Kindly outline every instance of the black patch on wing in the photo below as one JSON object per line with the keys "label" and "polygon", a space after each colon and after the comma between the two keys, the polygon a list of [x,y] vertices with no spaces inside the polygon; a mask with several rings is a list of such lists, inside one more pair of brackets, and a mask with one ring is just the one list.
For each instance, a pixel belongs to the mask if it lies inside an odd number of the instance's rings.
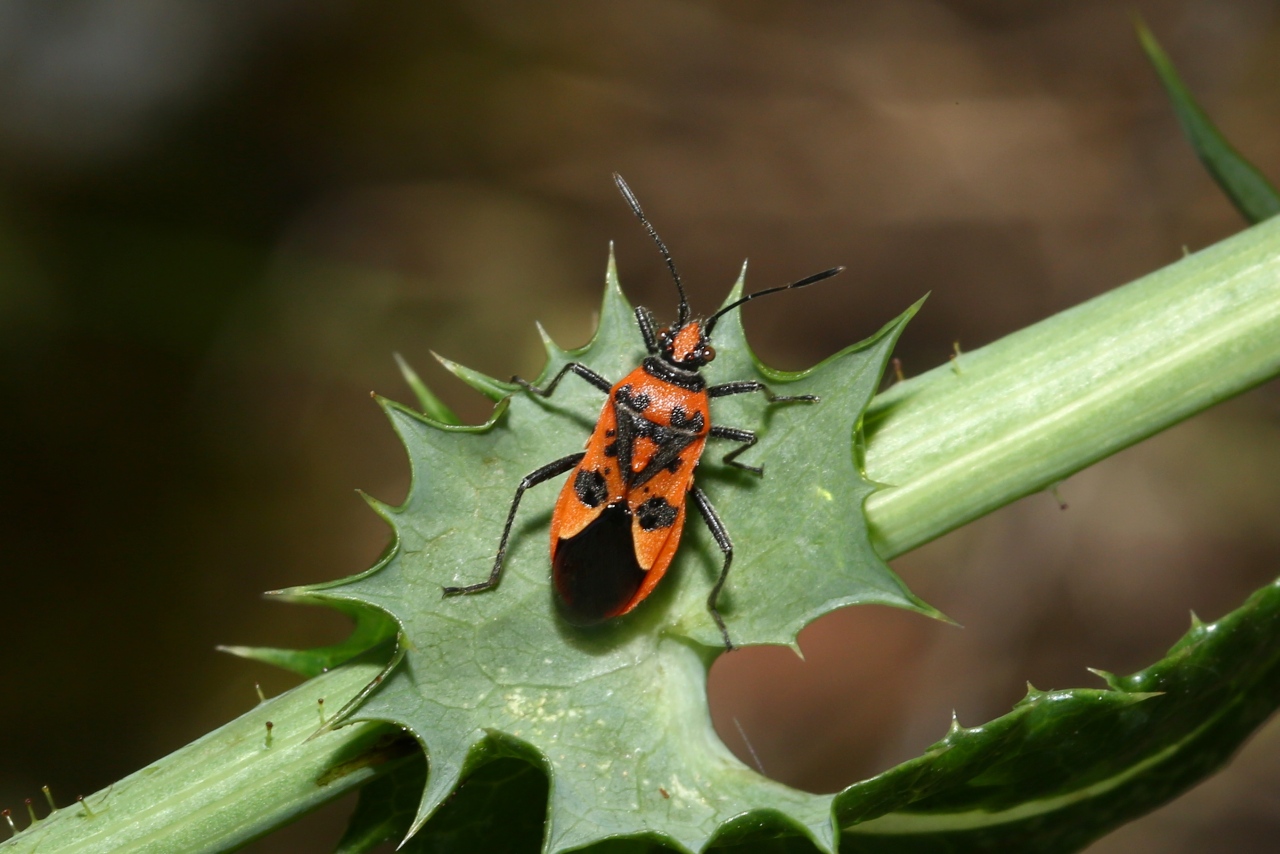
{"label": "black patch on wing", "polygon": [[636,595],[647,573],[637,563],[631,532],[632,514],[625,501],[607,506],[598,517],[572,538],[558,540],[553,555],[553,581],[561,611],[566,620],[577,625],[589,625],[601,622],[617,615]]}
{"label": "black patch on wing", "polygon": [[580,501],[589,508],[594,508],[602,504],[608,496],[608,491],[604,477],[599,471],[579,469],[575,477],[574,486],[575,493]]}
{"label": "black patch on wing", "polygon": [[636,412],[643,412],[650,406],[651,398],[647,393],[641,392],[635,393],[632,385],[628,384],[618,389],[615,394],[616,403],[629,408]]}
{"label": "black patch on wing", "polygon": [[678,430],[687,430],[696,433],[700,433],[704,425],[704,418],[701,412],[696,411],[692,417],[688,417],[686,411],[683,406],[677,405],[671,411],[670,422],[672,427]]}
{"label": "black patch on wing", "polygon": [[674,523],[678,513],[677,508],[673,506],[663,497],[655,496],[642,503],[637,509],[637,515],[641,528],[647,532],[669,527]]}

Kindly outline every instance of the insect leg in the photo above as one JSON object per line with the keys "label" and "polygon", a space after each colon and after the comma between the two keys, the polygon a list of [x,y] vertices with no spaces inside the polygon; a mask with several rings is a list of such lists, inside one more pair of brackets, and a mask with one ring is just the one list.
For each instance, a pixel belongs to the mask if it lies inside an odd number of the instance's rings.
{"label": "insect leg", "polygon": [[607,393],[612,389],[612,384],[607,380],[583,364],[576,362],[572,362],[565,365],[544,388],[540,388],[519,377],[512,377],[511,381],[519,384],[529,391],[543,397],[549,397],[567,373],[572,372],[579,376],[595,387]]}
{"label": "insect leg", "polygon": [[774,394],[764,383],[749,380],[732,382],[711,386],[707,390],[708,395],[713,398],[755,392],[762,392],[770,403],[789,402],[817,402],[821,399],[814,395],[781,396]]}
{"label": "insect leg", "polygon": [[717,544],[724,555],[724,562],[720,574],[707,599],[707,606],[722,635],[727,652],[735,648],[731,641],[724,621],[716,606],[718,596],[725,583],[733,557],[733,546],[726,529],[703,491],[696,487],[690,493],[695,504]]}
{"label": "insect leg", "polygon": [[737,462],[736,457],[757,443],[759,437],[752,431],[718,425],[713,425],[709,432],[709,437],[728,440],[742,443],[741,446],[726,454],[722,459],[724,463],[759,475],[763,475],[763,468]]}
{"label": "insect leg", "polygon": [[551,478],[575,468],[585,456],[585,452],[578,452],[550,463],[525,476],[518,486],[505,523],[494,564],[489,577],[486,581],[462,587],[443,587],[443,596],[449,596],[481,592],[496,587],[500,580],[510,531],[523,493],[529,488],[544,482]]}
{"label": "insect leg", "polygon": [[657,354],[659,349],[655,333],[655,322],[652,314],[646,307],[636,307],[635,312],[635,317],[640,330],[648,353]]}

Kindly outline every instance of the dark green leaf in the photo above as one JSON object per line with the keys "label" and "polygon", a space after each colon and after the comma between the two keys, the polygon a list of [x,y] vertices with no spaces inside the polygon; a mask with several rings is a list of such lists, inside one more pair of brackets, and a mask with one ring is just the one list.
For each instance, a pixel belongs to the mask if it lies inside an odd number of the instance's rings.
{"label": "dark green leaf", "polygon": [[1166,90],[1185,134],[1199,158],[1236,207],[1250,223],[1257,223],[1280,212],[1280,194],[1262,173],[1242,156],[1225,138],[1198,104],[1179,76],[1170,59],[1141,19],[1137,17],[1135,24],[1140,42]]}
{"label": "dark green leaf", "polygon": [[[542,845],[548,789],[546,775],[538,768],[516,757],[500,757],[477,769],[422,830],[399,849],[403,854],[439,854],[445,852],[499,854],[536,854]],[[379,844],[403,840],[417,812],[425,782],[426,763],[421,758],[364,787],[346,834],[335,854],[362,854]]]}
{"label": "dark green leaf", "polygon": [[221,645],[217,649],[237,656],[273,665],[309,678],[318,675],[394,638],[398,628],[396,622],[384,612],[355,602],[320,600],[306,593],[277,592],[272,595],[282,601],[304,604],[325,604],[351,617],[355,624],[350,636],[338,644],[306,650],[296,650],[261,647]]}
{"label": "dark green leaf", "polygon": [[1255,593],[1242,607],[1211,626],[1196,622],[1165,659],[1125,679],[1102,674],[1112,689],[1031,692],[1010,714],[972,730],[957,727],[923,756],[846,790],[836,798],[836,809],[844,831],[842,849],[861,852],[1075,851],[1119,825],[1161,805],[1219,769],[1250,734],[1280,706],[1280,580]]}

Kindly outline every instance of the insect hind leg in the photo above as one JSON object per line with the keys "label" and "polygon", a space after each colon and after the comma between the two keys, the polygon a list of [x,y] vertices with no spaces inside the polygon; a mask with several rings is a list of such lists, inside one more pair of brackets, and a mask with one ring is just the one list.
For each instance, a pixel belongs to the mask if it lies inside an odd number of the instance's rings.
{"label": "insect hind leg", "polygon": [[542,397],[549,397],[554,391],[564,376],[571,372],[577,375],[589,383],[607,394],[611,391],[612,385],[609,381],[580,362],[570,362],[559,371],[545,387],[539,387],[530,382],[514,375],[511,381],[520,385],[528,391]]}
{"label": "insect hind leg", "polygon": [[720,573],[708,596],[707,607],[718,627],[724,641],[726,651],[733,651],[735,647],[731,640],[725,623],[717,607],[717,599],[725,583],[733,559],[733,545],[726,528],[703,491],[696,487],[689,492],[695,505],[724,556],[724,562]]}
{"label": "insect hind leg", "polygon": [[518,486],[506,520],[493,567],[487,580],[467,586],[448,586],[443,588],[443,596],[465,595],[482,592],[496,587],[500,583],[509,536],[522,495],[528,489],[576,467],[585,456],[585,452],[579,452],[567,456],[546,465],[525,476]]}

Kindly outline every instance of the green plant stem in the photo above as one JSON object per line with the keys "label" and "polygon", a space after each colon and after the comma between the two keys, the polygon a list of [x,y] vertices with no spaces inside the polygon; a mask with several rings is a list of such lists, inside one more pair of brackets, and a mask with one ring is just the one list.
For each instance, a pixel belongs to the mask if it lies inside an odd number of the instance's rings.
{"label": "green plant stem", "polygon": [[890,388],[874,400],[865,417],[865,469],[870,479],[888,486],[868,498],[866,510],[876,548],[886,558],[899,555],[1014,500],[1053,485],[1093,463],[1280,373],[1280,222],[1271,219],[1160,270]]}
{"label": "green plant stem", "polygon": [[[877,547],[884,556],[895,556],[1022,496],[1045,488],[1098,460],[1280,373],[1280,220],[1271,220],[1141,279],[898,385],[876,398],[865,419],[867,473],[889,487],[873,495],[866,505]],[[79,804],[58,810],[0,847],[9,852],[210,852],[231,850],[366,782],[398,760],[397,728],[359,723],[311,738],[319,726],[318,698],[335,711],[378,672],[375,664],[340,667],[256,708],[214,732],[86,800],[92,815]],[[274,721],[270,748],[266,743],[266,720]]]}
{"label": "green plant stem", "polygon": [[7,854],[21,852],[93,854],[128,851],[132,854],[162,854],[230,851],[371,780],[377,773],[395,766],[405,753],[398,727],[363,722],[320,735],[322,707],[328,718],[380,671],[379,665],[347,665],[315,678],[282,695],[262,703],[231,722],[102,791],[51,813],[0,846]]}

